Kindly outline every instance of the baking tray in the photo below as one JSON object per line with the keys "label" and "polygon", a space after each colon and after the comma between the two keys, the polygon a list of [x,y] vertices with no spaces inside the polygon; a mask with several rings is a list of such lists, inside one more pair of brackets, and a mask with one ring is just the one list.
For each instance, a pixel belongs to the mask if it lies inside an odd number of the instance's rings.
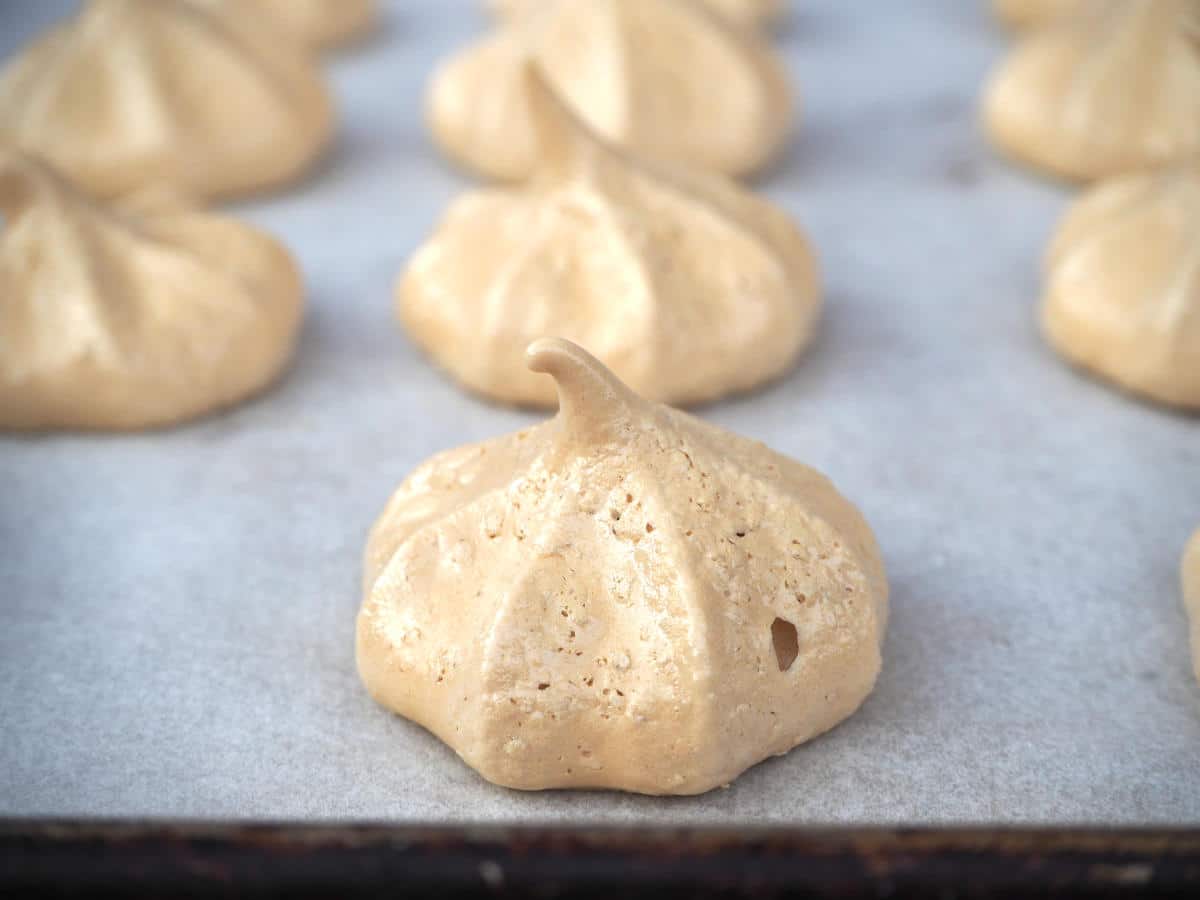
{"label": "baking tray", "polygon": [[[837,729],[701,798],[666,799],[593,792],[520,793],[488,785],[425,731],[376,707],[359,684],[352,655],[361,548],[372,520],[404,474],[435,451],[527,426],[539,416],[487,405],[459,391],[420,355],[392,320],[391,286],[399,270],[468,179],[445,165],[427,142],[420,111],[424,79],[436,60],[486,26],[474,0],[408,0],[387,5],[384,28],[372,41],[328,60],[343,116],[338,149],[310,182],[230,211],[280,236],[306,271],[310,309],[295,365],[276,390],[237,411],[147,435],[0,436],[0,815],[15,821],[50,818],[323,822],[366,820],[401,826],[779,826],[1197,827],[1200,823],[1200,690],[1192,678],[1178,584],[1179,553],[1200,518],[1200,420],[1140,404],[1074,373],[1045,348],[1035,327],[1039,256],[1069,193],[996,160],[974,127],[977,91],[1006,42],[979,4],[950,0],[874,4],[804,0],[774,38],[804,96],[803,123],[790,153],[757,186],[804,223],[821,257],[828,305],[815,345],[786,379],[752,396],[703,408],[700,415],[822,469],[863,509],[884,547],[894,608],[879,687],[858,713]],[[0,53],[6,56],[71,3],[0,3]]]}

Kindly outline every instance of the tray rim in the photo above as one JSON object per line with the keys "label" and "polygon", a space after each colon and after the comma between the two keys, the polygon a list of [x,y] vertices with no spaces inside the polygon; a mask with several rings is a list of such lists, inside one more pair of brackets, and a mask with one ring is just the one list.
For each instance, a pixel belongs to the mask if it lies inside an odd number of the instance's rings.
{"label": "tray rim", "polygon": [[361,822],[339,824],[199,822],[120,820],[0,819],[0,897],[47,891],[70,894],[139,896],[304,893],[336,893],[340,896],[394,895],[436,888],[456,894],[556,895],[568,891],[656,896],[678,892],[694,895],[914,896],[951,895],[965,887],[973,898],[1011,895],[1200,896],[1200,828],[992,827],[751,827],[398,826]]}

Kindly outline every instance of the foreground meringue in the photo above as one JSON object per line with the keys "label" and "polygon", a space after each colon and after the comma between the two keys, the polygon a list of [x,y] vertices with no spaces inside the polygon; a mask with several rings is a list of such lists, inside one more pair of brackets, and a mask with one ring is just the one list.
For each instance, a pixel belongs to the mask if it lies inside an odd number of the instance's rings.
{"label": "foreground meringue", "polygon": [[408,476],[375,524],[366,550],[363,606],[358,617],[357,654],[360,675],[376,701],[430,729],[487,779],[523,789],[599,787],[655,794],[695,794],[726,784],[751,765],[805,742],[851,715],[871,691],[880,667],[889,591],[873,534],[857,510],[819,473],[744,438],[636,396],[584,350],[562,339],[544,339],[529,347],[530,368],[552,375],[561,395],[559,415],[550,422],[495,440],[438,454]]}
{"label": "foreground meringue", "polygon": [[542,161],[538,177],[524,188],[472,191],[455,202],[431,239],[417,252],[397,287],[398,314],[413,339],[443,367],[473,390],[503,402],[552,406],[557,398],[551,381],[528,370],[523,352],[530,341],[547,334],[562,334],[586,346],[643,396],[677,404],[697,403],[754,387],[786,370],[812,336],[820,305],[814,258],[805,239],[784,214],[718,175],[659,170],[603,144],[557,100],[537,73],[525,70],[530,117],[540,136]]}
{"label": "foreground meringue", "polygon": [[1067,358],[1135,392],[1166,404],[1200,409],[1200,168],[1196,166],[1125,177],[1107,182],[1084,194],[1069,210],[1050,248],[1042,316],[1044,328],[1051,342]]}
{"label": "foreground meringue", "polygon": [[377,0],[248,0],[194,0],[214,7],[221,6],[232,12],[242,12],[248,8],[255,8],[306,46],[321,49],[337,46],[360,38],[375,26],[377,17]]}
{"label": "foreground meringue", "polygon": [[0,73],[0,137],[46,158],[96,196],[116,196],[152,183],[170,185],[194,195],[236,194],[274,186],[301,175],[329,143],[332,129],[331,103],[319,71],[302,50],[289,41],[281,41],[255,17],[208,11],[190,0],[87,0],[80,14],[29,46]]}
{"label": "foreground meringue", "polygon": [[1034,166],[1068,178],[1088,180],[1186,159],[1200,152],[1200,60],[1192,27],[1196,14],[1189,0],[1102,0],[1088,6],[1084,12],[1026,38],[992,78],[985,100],[985,125],[993,141],[1007,153]]}
{"label": "foreground meringue", "polygon": [[555,89],[592,128],[612,141],[650,157],[737,175],[751,172],[767,164],[782,147],[792,122],[792,103],[787,74],[764,42],[747,30],[733,28],[687,0],[553,0],[538,15],[520,16],[441,66],[432,81],[427,114],[434,139],[452,159],[489,177],[519,180],[537,169],[538,150],[522,68],[532,57],[547,74]]}
{"label": "foreground meringue", "polygon": [[1106,0],[993,0],[993,9],[996,16],[1008,27],[1022,29],[1044,26],[1068,15],[1076,14],[1086,9],[1089,5],[1106,2]]}
{"label": "foreground meringue", "polygon": [[1191,641],[1195,676],[1200,680],[1200,529],[1193,536],[1184,554],[1182,566],[1182,578],[1185,608],[1191,623]]}
{"label": "foreground meringue", "polygon": [[302,289],[297,270],[285,250],[265,235],[234,221],[155,202],[159,211],[108,210],[94,204],[45,167],[11,149],[0,147],[0,208],[6,221],[0,233],[0,427],[22,429],[65,428],[136,429],[178,422],[236,402],[259,390],[276,377],[289,358],[301,315]]}
{"label": "foreground meringue", "polygon": [[[776,20],[781,16],[785,7],[785,0],[698,0],[705,6],[729,20],[740,25],[758,27],[767,25]],[[544,8],[556,0],[488,0],[487,5],[498,15],[511,18]]]}

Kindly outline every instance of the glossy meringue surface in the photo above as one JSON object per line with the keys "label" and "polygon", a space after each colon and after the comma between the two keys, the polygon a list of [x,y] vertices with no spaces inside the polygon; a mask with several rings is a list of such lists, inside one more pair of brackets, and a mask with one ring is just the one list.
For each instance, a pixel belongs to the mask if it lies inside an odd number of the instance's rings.
{"label": "glossy meringue surface", "polygon": [[589,126],[611,141],[651,158],[742,176],[764,167],[779,153],[792,127],[794,102],[787,74],[765,41],[748,29],[737,28],[688,0],[552,0],[535,14],[518,16],[439,66],[432,80],[427,101],[427,119],[435,141],[452,160],[489,178],[522,180],[538,169],[538,147],[523,68],[532,58],[547,75],[554,88]]}
{"label": "glossy meringue surface", "polygon": [[290,356],[301,317],[302,285],[294,262],[276,241],[239,222],[193,210],[160,196],[108,209],[93,202],[45,166],[11,148],[0,147],[0,210],[5,218],[0,234],[0,429],[139,429],[175,423],[233,404],[262,389],[278,375]]}
{"label": "glossy meringue surface", "polygon": [[584,350],[562,339],[544,339],[529,347],[530,368],[551,375],[562,396],[557,418],[516,434],[438,454],[413,472],[391,499],[368,539],[356,645],[360,675],[376,701],[430,729],[489,781],[521,789],[597,787],[656,794],[694,794],[727,784],[748,767],[824,732],[854,712],[874,686],[887,616],[887,582],[873,535],[858,511],[819,473],[750,441],[669,408],[642,401]]}
{"label": "glossy meringue surface", "polygon": [[991,78],[984,101],[984,125],[993,142],[1008,155],[1046,172],[1075,180],[1092,180],[1150,167],[1184,161],[1200,153],[1200,55],[1197,51],[1195,28],[1197,9],[1195,0],[1096,0],[1077,15],[1069,16],[1025,38]]}
{"label": "glossy meringue surface", "polygon": [[212,10],[193,0],[86,0],[78,14],[30,45],[0,71],[0,138],[46,159],[94,195],[111,198],[150,185],[167,185],[197,196],[240,194],[276,186],[302,175],[325,149],[332,135],[332,103],[317,65],[292,41],[281,40],[256,17]]}
{"label": "glossy meringue surface", "polygon": [[1083,195],[1067,213],[1050,247],[1042,315],[1043,327],[1052,344],[1071,361],[1136,393],[1165,404],[1200,410],[1200,167],[1192,166],[1129,176],[1101,184]]}
{"label": "glossy meringue surface", "polygon": [[[693,0],[739,25],[760,27],[770,24],[782,15],[786,5],[785,0]],[[487,5],[496,15],[510,17],[528,14],[542,9],[555,0],[487,0]]]}
{"label": "glossy meringue surface", "polygon": [[1200,530],[1196,531],[1185,550],[1181,570],[1185,609],[1190,620],[1193,663],[1196,678],[1200,681]]}
{"label": "glossy meringue surface", "polygon": [[805,238],[784,213],[721,176],[646,163],[603,142],[566,108],[533,69],[525,69],[531,114],[542,146],[539,172],[525,186],[472,191],[456,200],[429,240],[417,251],[397,285],[397,312],[409,334],[438,364],[473,391],[513,404],[553,406],[557,397],[551,381],[527,369],[523,353],[530,340],[558,334],[584,345],[644,397],[679,404],[697,403],[754,387],[784,372],[811,339],[821,307],[816,262]]}

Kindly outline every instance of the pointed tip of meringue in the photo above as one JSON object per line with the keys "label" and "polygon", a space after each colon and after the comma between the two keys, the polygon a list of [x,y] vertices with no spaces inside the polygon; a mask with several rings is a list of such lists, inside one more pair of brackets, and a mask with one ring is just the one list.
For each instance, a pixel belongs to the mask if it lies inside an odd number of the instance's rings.
{"label": "pointed tip of meringue", "polygon": [[646,403],[621,381],[602,363],[584,348],[564,338],[546,337],[533,341],[526,350],[527,365],[531,371],[549,375],[555,380],[559,396],[559,416],[569,427],[592,438],[599,438],[612,426],[627,421],[632,410],[639,408]]}
{"label": "pointed tip of meringue", "polygon": [[539,148],[538,165],[534,174],[542,177],[568,174],[588,170],[606,151],[605,143],[570,106],[553,84],[551,78],[537,61],[531,57],[526,57],[521,64],[519,76],[523,92],[527,100],[533,132]]}

